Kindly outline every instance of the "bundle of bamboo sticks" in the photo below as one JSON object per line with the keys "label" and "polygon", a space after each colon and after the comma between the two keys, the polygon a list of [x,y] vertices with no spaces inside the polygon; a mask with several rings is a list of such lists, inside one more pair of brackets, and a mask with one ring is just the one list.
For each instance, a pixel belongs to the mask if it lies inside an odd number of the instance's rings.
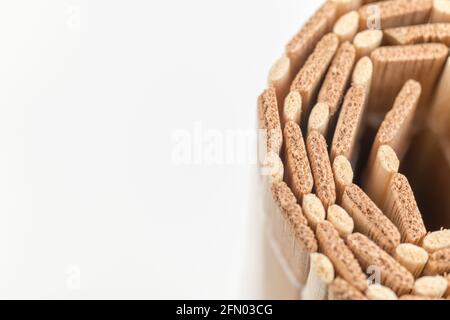
{"label": "bundle of bamboo sticks", "polygon": [[283,262],[298,285],[298,298],[345,300],[450,299],[450,202],[445,195],[450,191],[450,62],[449,54],[450,36],[450,0],[327,0],[311,17],[286,46],[286,51],[270,70],[268,87],[258,99],[259,128],[265,133],[261,137],[260,161],[265,191],[263,195],[270,233],[283,257]]}

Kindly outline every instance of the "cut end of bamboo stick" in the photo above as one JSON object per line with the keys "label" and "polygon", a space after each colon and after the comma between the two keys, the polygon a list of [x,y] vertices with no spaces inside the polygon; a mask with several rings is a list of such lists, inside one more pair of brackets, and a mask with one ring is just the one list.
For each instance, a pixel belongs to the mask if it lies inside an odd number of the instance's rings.
{"label": "cut end of bamboo stick", "polygon": [[283,117],[284,123],[287,123],[289,121],[299,124],[301,119],[302,107],[302,99],[299,93],[295,91],[289,93],[284,102]]}
{"label": "cut end of bamboo stick", "polygon": [[276,61],[270,70],[269,75],[269,84],[271,85],[279,82],[286,78],[289,74],[290,66],[290,59],[285,55],[284,55]]}
{"label": "cut end of bamboo stick", "polygon": [[353,43],[356,49],[357,57],[360,58],[365,56],[369,56],[371,52],[380,46],[383,40],[383,32],[380,30],[366,30],[358,33],[353,39]]}
{"label": "cut end of bamboo stick", "polygon": [[312,253],[310,256],[310,266],[308,278],[305,286],[302,292],[302,300],[323,300],[327,298],[328,287],[335,278],[335,273],[334,268],[330,260],[324,255],[320,253]]}
{"label": "cut end of bamboo stick", "polygon": [[421,275],[424,268],[427,263],[429,257],[427,252],[422,248],[412,244],[403,243],[396,248],[394,256],[396,260],[408,270],[416,279]]}
{"label": "cut end of bamboo stick", "polygon": [[353,220],[350,216],[344,209],[337,205],[333,205],[328,208],[327,219],[336,229],[341,237],[345,239],[349,235],[353,232],[354,228],[354,224]]}
{"label": "cut end of bamboo stick", "polygon": [[363,272],[358,262],[353,254],[340,236],[338,232],[330,222],[324,221],[317,226],[316,234],[319,245],[319,247],[323,253],[327,255],[334,265],[337,275],[338,275],[350,283],[356,288],[362,292],[366,290],[368,285],[366,276]]}
{"label": "cut end of bamboo stick", "polygon": [[446,293],[448,285],[447,281],[444,277],[440,276],[425,276],[416,280],[414,285],[413,292],[411,292],[415,295],[432,298],[440,298]]}
{"label": "cut end of bamboo stick", "polygon": [[373,284],[369,286],[369,287],[365,293],[365,294],[369,300],[398,300],[398,298],[396,294],[389,288],[379,284]]}
{"label": "cut end of bamboo stick", "polygon": [[326,141],[322,134],[317,131],[313,131],[308,135],[307,142],[307,149],[311,167],[313,175],[316,192],[323,205],[326,209],[336,201],[336,195],[334,179],[332,170],[328,154]]}
{"label": "cut end of bamboo stick", "polygon": [[305,145],[299,125],[291,121],[287,121],[284,131],[286,154],[286,160],[287,164],[286,169],[288,178],[291,183],[292,189],[295,195],[299,201],[302,201],[304,195],[310,193],[313,187],[313,179]]}
{"label": "cut end of bamboo stick", "polygon": [[450,274],[450,248],[442,249],[435,252],[431,255],[426,266],[424,271],[424,275],[429,276],[441,274]]}
{"label": "cut end of bamboo stick", "polygon": [[311,228],[315,230],[317,226],[320,222],[324,221],[326,217],[326,212],[324,207],[321,201],[316,195],[312,194],[308,194],[303,197],[303,201],[302,205],[304,214],[308,221]]}
{"label": "cut end of bamboo stick", "polygon": [[329,292],[328,299],[331,300],[367,300],[367,298],[357,289],[348,282],[341,278],[336,278],[332,283],[329,288]]}
{"label": "cut end of bamboo stick", "polygon": [[334,26],[333,31],[339,38],[340,42],[352,41],[354,37],[358,31],[359,27],[359,13],[356,11],[350,11],[339,18]]}
{"label": "cut end of bamboo stick", "polygon": [[335,182],[337,195],[338,203],[341,203],[342,196],[344,192],[346,187],[351,185],[353,182],[354,175],[352,167],[350,163],[346,157],[342,156],[337,156],[333,163],[333,171]]}
{"label": "cut end of bamboo stick", "polygon": [[270,179],[268,181],[270,185],[274,182],[282,181],[284,176],[284,166],[281,157],[274,153],[272,154],[262,161],[262,174]]}
{"label": "cut end of bamboo stick", "polygon": [[373,71],[373,67],[372,60],[368,57],[362,57],[356,64],[353,73],[352,79],[352,83],[357,86],[360,86],[366,89],[367,93],[370,90],[372,81]]}
{"label": "cut end of bamboo stick", "polygon": [[448,0],[434,0],[432,12],[431,16],[430,21],[434,23],[441,22],[450,22],[450,1]]}
{"label": "cut end of bamboo stick", "polygon": [[422,247],[427,251],[430,253],[433,253],[439,250],[443,249],[450,248],[450,230],[442,230],[434,232],[427,234],[423,240]]}
{"label": "cut end of bamboo stick", "polygon": [[325,103],[317,103],[312,110],[309,118],[308,125],[308,132],[317,131],[323,135],[326,135],[328,127],[330,117],[330,113],[328,105]]}

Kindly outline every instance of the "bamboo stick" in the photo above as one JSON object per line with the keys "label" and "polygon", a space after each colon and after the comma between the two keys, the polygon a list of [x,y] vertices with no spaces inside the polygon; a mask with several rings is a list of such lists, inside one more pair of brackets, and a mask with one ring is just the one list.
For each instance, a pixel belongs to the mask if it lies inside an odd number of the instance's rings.
{"label": "bamboo stick", "polygon": [[297,92],[290,92],[287,96],[284,102],[284,106],[282,116],[282,123],[285,124],[289,121],[291,121],[295,123],[300,124],[302,109],[302,99],[299,93]]}
{"label": "bamboo stick", "polygon": [[306,218],[307,218],[309,226],[314,230],[316,230],[317,225],[321,222],[325,220],[326,216],[326,212],[324,207],[321,201],[316,195],[312,194],[308,194],[303,197],[303,201],[302,205],[304,212]]}
{"label": "bamboo stick", "polygon": [[359,59],[354,69],[352,77],[352,81],[353,85],[358,86],[362,86],[366,91],[366,99],[369,98],[372,81],[373,73],[373,65],[371,59],[368,57],[364,57]]}
{"label": "bamboo stick", "polygon": [[315,190],[325,209],[334,204],[336,200],[336,192],[333,174],[328,154],[326,141],[322,134],[317,131],[313,131],[308,135],[307,142],[307,150],[314,181]]}
{"label": "bamboo stick", "polygon": [[328,295],[328,286],[331,284],[335,277],[334,267],[330,260],[325,255],[318,253],[312,253],[310,259],[310,265],[308,278],[305,286],[302,292],[302,300],[325,300]]}
{"label": "bamboo stick", "polygon": [[353,177],[354,177],[352,168],[350,162],[343,156],[339,156],[334,159],[333,165],[333,171],[336,188],[337,198],[337,203],[341,204],[342,196],[344,192],[346,187],[350,186],[353,182]]}
{"label": "bamboo stick", "polygon": [[397,296],[390,288],[383,286],[379,284],[371,284],[365,293],[369,300],[398,300]]}
{"label": "bamboo stick", "polygon": [[364,269],[375,266],[377,268],[381,278],[381,283],[394,291],[399,296],[410,293],[414,285],[414,278],[408,270],[402,266],[393,258],[365,236],[359,233],[355,233],[347,237],[347,244],[354,254]]}
{"label": "bamboo stick", "polygon": [[374,66],[373,73],[373,78],[369,106],[370,111],[384,114],[393,103],[397,94],[406,82],[412,78],[421,83],[422,89],[422,95],[419,104],[423,108],[428,105],[437,79],[439,77],[448,55],[448,47],[442,44],[430,43],[432,44],[421,44],[401,46],[381,47],[372,52],[371,57]]}
{"label": "bamboo stick", "polygon": [[426,236],[427,232],[422,216],[414,196],[413,191],[406,177],[401,174],[395,174],[391,180],[387,190],[384,211],[386,215],[398,228],[400,232],[402,241],[403,242],[419,245],[424,237]]}
{"label": "bamboo stick", "polygon": [[412,293],[415,295],[424,297],[435,298],[440,298],[446,293],[448,286],[448,282],[444,277],[440,276],[425,276],[416,280]]}
{"label": "bamboo stick", "polygon": [[430,126],[434,132],[438,134],[440,138],[447,143],[450,143],[450,117],[449,106],[448,101],[450,101],[450,58],[448,58],[444,70],[437,85],[434,97],[432,101],[430,116]]}
{"label": "bamboo stick", "polygon": [[417,279],[422,273],[428,260],[429,256],[427,252],[422,248],[412,244],[406,243],[402,243],[397,247],[395,251],[394,258],[412,274]]}
{"label": "bamboo stick", "polygon": [[360,19],[358,11],[350,11],[338,19],[333,29],[333,33],[336,34],[341,42],[352,41],[354,37],[358,31],[359,25],[359,19]]}
{"label": "bamboo stick", "polygon": [[275,87],[271,87],[266,90],[263,93],[258,99],[258,104],[260,128],[264,131],[263,139],[260,154],[261,158],[260,163],[264,163],[266,158],[271,156],[271,153],[280,154],[283,140],[279,115]]}
{"label": "bamboo stick", "polygon": [[366,169],[366,177],[364,185],[367,194],[379,208],[384,209],[386,199],[386,195],[391,179],[398,171],[400,166],[400,162],[394,150],[389,145],[381,145],[371,166]]}
{"label": "bamboo stick", "polygon": [[329,287],[329,291],[328,298],[330,300],[368,300],[361,292],[348,282],[341,278],[336,278]]}
{"label": "bamboo stick", "polygon": [[286,55],[284,55],[276,61],[272,67],[269,73],[268,81],[269,87],[274,87],[276,92],[277,97],[277,101],[279,109],[279,114],[281,115],[283,111],[284,102],[285,98],[289,91],[290,84],[292,80],[290,60]]}
{"label": "bamboo stick", "polygon": [[439,230],[441,231],[437,231],[427,234],[423,240],[422,245],[423,248],[431,254],[439,250],[444,249],[450,248],[450,230]]}
{"label": "bamboo stick", "polygon": [[423,43],[432,43],[430,42],[442,43],[448,46],[450,45],[450,23],[438,23],[434,24],[427,24],[410,26],[394,28],[384,30],[384,34],[386,43],[390,45],[407,45]]}
{"label": "bamboo stick", "polygon": [[320,249],[332,262],[335,268],[337,275],[350,283],[357,289],[363,292],[367,289],[367,280],[366,276],[352,253],[340,236],[337,230],[327,221],[323,221],[317,227],[316,234]]}
{"label": "bamboo stick", "polygon": [[336,35],[330,33],[324,36],[319,42],[312,53],[308,58],[304,65],[295,78],[291,86],[291,91],[296,91],[300,93],[302,100],[303,111],[306,117],[308,117],[312,102],[317,93],[323,78],[338,48],[339,41]]}
{"label": "bamboo stick", "polygon": [[[407,25],[419,24],[428,22],[430,16],[433,3],[432,0],[393,0],[389,1],[376,2],[376,6],[380,16],[381,28],[383,29]],[[371,21],[373,13],[371,9],[371,4],[362,6],[359,10],[360,18],[360,30],[364,30],[371,26]]]}
{"label": "bamboo stick", "polygon": [[340,16],[341,16],[349,12],[350,11],[358,9],[361,5],[361,0],[330,0],[333,2],[337,4],[337,15]]}
{"label": "bamboo stick", "polygon": [[264,205],[265,212],[273,212],[275,209],[274,202],[272,198],[271,192],[271,188],[273,183],[282,181],[284,174],[284,167],[283,163],[281,159],[278,155],[274,154],[273,157],[267,158],[265,159],[265,163],[263,163],[261,169],[263,188],[263,195],[265,200]]}
{"label": "bamboo stick", "polygon": [[350,215],[353,219],[355,224],[355,231],[364,233],[379,245],[384,250],[389,253],[393,253],[395,249],[400,243],[400,234],[398,230],[395,226],[381,211],[365,193],[357,186],[354,184],[348,187],[347,187],[343,195],[342,206]]}
{"label": "bamboo stick", "polygon": [[300,203],[302,200],[304,195],[310,193],[313,187],[313,179],[305,145],[299,125],[291,121],[288,121],[284,129],[286,160],[286,166],[287,176],[294,193]]}
{"label": "bamboo stick", "polygon": [[430,22],[436,23],[439,22],[450,22],[450,1],[448,0],[434,0],[432,11],[430,19]]}
{"label": "bamboo stick", "polygon": [[318,97],[318,102],[328,104],[330,116],[332,116],[338,112],[346,90],[348,86],[355,60],[356,52],[354,46],[348,42],[344,42],[339,48],[328,71],[325,79],[321,87]]}
{"label": "bamboo stick", "polygon": [[437,251],[432,254],[431,255],[426,266],[424,271],[424,275],[428,276],[441,274],[445,274],[450,273],[450,248],[446,248],[448,249],[442,249]]}
{"label": "bamboo stick", "polygon": [[354,228],[354,224],[353,220],[347,212],[341,207],[337,205],[333,205],[328,208],[327,219],[335,228],[338,232],[341,237],[345,239],[349,235],[353,232]]}
{"label": "bamboo stick", "polygon": [[359,59],[365,56],[369,56],[371,53],[373,51],[380,46],[383,40],[383,32],[379,30],[365,30],[358,33],[353,39],[353,43],[356,49],[356,55],[358,59]]}
{"label": "bamboo stick", "polygon": [[330,118],[330,114],[329,107],[326,103],[317,103],[312,110],[309,118],[308,125],[308,135],[313,131],[317,131],[321,134],[325,136],[327,132]]}

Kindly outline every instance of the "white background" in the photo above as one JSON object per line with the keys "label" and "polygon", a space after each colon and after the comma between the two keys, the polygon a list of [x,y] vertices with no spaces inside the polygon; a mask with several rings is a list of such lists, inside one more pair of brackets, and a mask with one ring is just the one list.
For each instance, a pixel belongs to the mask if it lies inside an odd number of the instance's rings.
{"label": "white background", "polygon": [[260,284],[258,250],[254,237],[258,210],[255,165],[248,161],[213,165],[201,156],[200,163],[179,165],[173,159],[175,133],[183,130],[195,136],[195,127],[201,126],[200,140],[210,131],[221,133],[255,129],[256,97],[264,88],[269,67],[281,54],[286,43],[318,5],[317,1],[291,0],[216,1],[206,0],[177,1],[111,0],[70,1],[54,0],[2,0],[0,4],[0,298],[258,298]]}

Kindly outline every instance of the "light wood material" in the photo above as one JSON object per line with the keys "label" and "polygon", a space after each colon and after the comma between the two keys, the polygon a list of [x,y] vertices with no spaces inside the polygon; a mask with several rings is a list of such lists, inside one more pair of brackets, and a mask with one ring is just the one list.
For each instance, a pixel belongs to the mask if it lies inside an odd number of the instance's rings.
{"label": "light wood material", "polygon": [[430,43],[432,44],[421,44],[401,46],[380,47],[372,52],[371,57],[374,66],[373,73],[373,78],[369,106],[369,111],[385,114],[392,105],[398,93],[404,85],[407,80],[414,79],[420,83],[422,87],[422,95],[419,104],[425,110],[429,108],[429,103],[433,89],[447,59],[448,53],[448,47],[442,44]]}
{"label": "light wood material", "polygon": [[327,219],[335,228],[338,232],[341,237],[345,239],[349,235],[353,232],[354,228],[354,224],[353,220],[349,214],[341,207],[337,205],[333,205],[328,208]]}
{"label": "light wood material", "polygon": [[351,185],[353,182],[353,178],[354,176],[352,167],[350,163],[345,156],[337,156],[333,163],[333,171],[336,189],[337,197],[337,203],[340,204],[342,200],[342,196],[344,192],[346,187]]}
{"label": "light wood material", "polygon": [[384,209],[386,199],[386,195],[390,182],[394,175],[394,174],[398,172],[400,166],[400,162],[394,150],[389,145],[381,145],[378,149],[376,156],[371,166],[366,169],[365,190],[367,194],[379,208]]}
{"label": "light wood material", "polygon": [[313,131],[317,131],[322,135],[326,136],[328,128],[330,117],[330,109],[326,103],[317,103],[312,110],[309,118],[308,125],[308,135]]}
{"label": "light wood material", "polygon": [[300,124],[302,109],[302,100],[301,95],[297,92],[290,92],[286,98],[284,102],[284,106],[282,116],[282,123],[285,124],[289,121],[296,122],[294,123]]}
{"label": "light wood material", "polygon": [[434,42],[438,43],[442,43],[448,46],[450,45],[450,23],[438,23],[434,24],[427,24],[394,28],[384,30],[384,38],[387,44],[394,45],[406,45],[424,43],[430,43]]}
{"label": "light wood material", "polygon": [[350,11],[338,19],[333,29],[333,33],[336,34],[341,42],[352,41],[354,37],[358,31],[359,27],[359,13],[356,11]]}
{"label": "light wood material", "polygon": [[307,219],[309,224],[314,231],[320,222],[324,221],[326,217],[326,211],[321,201],[316,195],[312,194],[308,194],[303,197],[302,207],[304,211],[305,216]]}
{"label": "light wood material", "polygon": [[281,128],[281,124],[279,116],[275,87],[271,87],[264,91],[262,95],[258,99],[259,126],[262,131],[263,129],[262,140],[260,143],[260,148],[259,152],[260,156],[260,163],[264,163],[266,158],[271,156],[271,153],[280,154],[283,141]]}
{"label": "light wood material", "polygon": [[436,231],[428,234],[423,240],[422,245],[422,247],[430,253],[433,253],[439,250],[443,249],[450,248],[450,230],[445,229],[445,230]]}
{"label": "light wood material", "polygon": [[291,121],[288,121],[284,129],[285,144],[286,172],[287,178],[298,201],[302,202],[303,196],[311,192],[313,187],[313,179],[305,145],[299,125]]}
{"label": "light wood material", "polygon": [[[430,16],[433,3],[432,0],[394,0],[390,1],[383,1],[375,3],[380,16],[381,28],[383,29],[401,26],[418,24],[427,23]],[[370,8],[371,4],[362,6],[359,10],[360,18],[360,30],[371,29],[372,25],[370,19],[372,19],[373,12]]]}
{"label": "light wood material", "polygon": [[331,33],[324,36],[319,42],[312,53],[308,58],[304,65],[295,78],[291,86],[291,91],[298,91],[302,97],[303,112],[306,118],[309,116],[309,113],[312,106],[313,99],[317,94],[321,84],[321,82],[326,73],[331,62],[338,48],[339,42],[338,37]]}
{"label": "light wood material", "polygon": [[356,64],[353,73],[352,77],[352,81],[353,85],[358,86],[362,86],[366,91],[366,99],[368,99],[370,94],[371,87],[373,74],[373,65],[371,59],[368,57],[362,57]]}
{"label": "light wood material", "polygon": [[359,233],[355,233],[347,237],[347,244],[356,257],[363,268],[376,267],[381,279],[381,283],[394,291],[399,296],[410,293],[414,285],[414,278],[412,274],[392,257],[373,242],[365,236]]}
{"label": "light wood material", "polygon": [[380,30],[365,30],[358,33],[353,39],[353,43],[356,49],[356,54],[358,59],[371,54],[371,52],[380,46],[383,40],[383,32]]}
{"label": "light wood material", "polygon": [[430,276],[431,275],[446,274],[450,273],[450,248],[446,248],[448,249],[442,249],[437,251],[430,255],[430,257],[424,271],[424,275]]}
{"label": "light wood material", "polygon": [[341,16],[345,14],[350,11],[358,9],[361,5],[361,0],[330,0],[333,2],[337,4],[337,12],[338,16]]}
{"label": "light wood material", "polygon": [[357,185],[354,184],[348,187],[347,187],[343,195],[342,206],[349,214],[353,218],[355,225],[355,231],[361,232],[369,237],[379,245],[384,250],[389,253],[393,253],[395,249],[400,243],[400,234],[398,230],[395,226],[381,211],[373,202]]}
{"label": "light wood material", "polygon": [[312,253],[310,259],[310,265],[308,278],[305,286],[302,292],[302,300],[325,300],[328,295],[328,287],[334,279],[335,275],[334,268],[330,260],[325,255],[318,253]]}
{"label": "light wood material", "polygon": [[355,63],[356,53],[354,46],[348,42],[344,42],[339,48],[333,60],[322,85],[318,97],[318,103],[326,103],[329,107],[329,112],[332,117],[335,114],[339,111],[346,90],[348,86],[352,71]]}
{"label": "light wood material", "polygon": [[432,129],[439,137],[441,139],[448,144],[450,144],[450,110],[449,106],[448,101],[450,101],[450,58],[448,58],[444,70],[437,85],[437,86],[432,102],[430,116],[430,126]]}
{"label": "light wood material", "polygon": [[329,287],[329,291],[328,298],[330,300],[368,300],[361,292],[348,282],[341,278],[336,278]]}
{"label": "light wood material", "polygon": [[414,295],[432,298],[440,298],[446,293],[448,286],[448,282],[444,277],[440,276],[425,276],[416,280],[414,285],[413,292]]}
{"label": "light wood material", "polygon": [[328,153],[326,141],[322,134],[314,130],[308,135],[307,142],[307,150],[314,181],[315,190],[325,209],[334,204],[336,200],[336,192],[333,174]]}
{"label": "light wood material", "polygon": [[383,286],[379,284],[374,284],[369,286],[365,293],[369,300],[398,300],[398,298],[396,294],[390,288]]}
{"label": "light wood material", "polygon": [[402,242],[410,243],[419,245],[427,233],[427,231],[418,206],[412,189],[407,178],[404,175],[397,173],[392,178],[387,189],[385,204],[383,209],[385,214],[398,228],[400,232]]}
{"label": "light wood material", "polygon": [[427,252],[422,248],[412,244],[406,243],[402,243],[397,247],[395,251],[394,258],[403,266],[417,279],[422,273],[428,260],[429,256]]}
{"label": "light wood material", "polygon": [[332,262],[336,270],[336,274],[352,284],[357,289],[363,292],[367,289],[367,278],[353,254],[339,235],[338,231],[334,228],[332,224],[327,221],[324,221],[317,226],[316,234],[320,249]]}
{"label": "light wood material", "polygon": [[434,0],[432,11],[430,19],[430,22],[436,23],[439,22],[450,22],[450,0]]}
{"label": "light wood material", "polygon": [[276,61],[272,67],[269,73],[268,82],[269,87],[272,86],[276,89],[277,101],[279,109],[279,113],[281,114],[284,103],[285,98],[289,91],[290,83],[292,79],[291,73],[290,60],[286,55],[284,55]]}

